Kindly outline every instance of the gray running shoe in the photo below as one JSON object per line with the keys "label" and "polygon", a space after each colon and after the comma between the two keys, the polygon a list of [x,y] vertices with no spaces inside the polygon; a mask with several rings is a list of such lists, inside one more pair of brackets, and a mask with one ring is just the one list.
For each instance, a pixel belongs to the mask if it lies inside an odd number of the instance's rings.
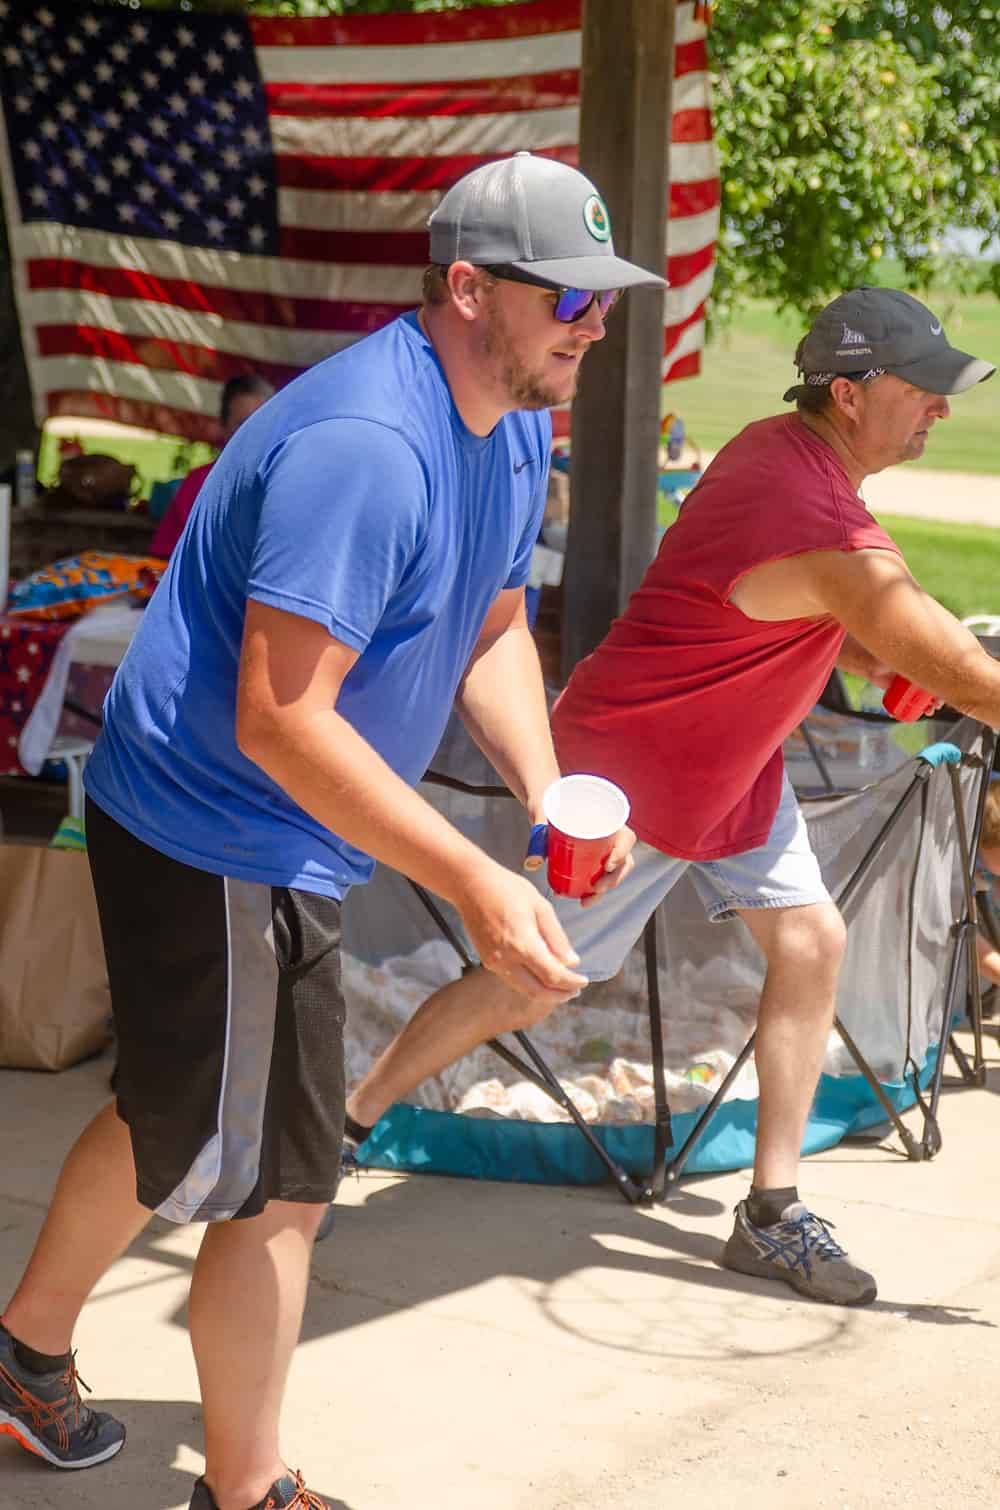
{"label": "gray running shoe", "polygon": [[81,1400],[80,1387],[89,1388],[77,1374],[74,1354],[66,1368],[49,1374],[35,1374],[21,1367],[15,1356],[10,1333],[0,1324],[0,1433],[13,1437],[21,1446],[58,1468],[73,1470],[94,1466],[115,1456],[125,1443],[125,1427],[109,1414],[89,1409]]}
{"label": "gray running shoe", "polygon": [[810,1298],[831,1304],[860,1306],[872,1302],[877,1296],[876,1282],[872,1276],[852,1263],[848,1255],[831,1236],[829,1223],[809,1212],[804,1203],[794,1203],[785,1209],[779,1222],[766,1227],[757,1227],[749,1221],[745,1200],[735,1207],[735,1225],[721,1258],[722,1266],[745,1274],[783,1281]]}
{"label": "gray running shoe", "polygon": [[[334,1502],[307,1489],[299,1471],[292,1474],[286,1474],[274,1483],[264,1497],[248,1510],[334,1510]],[[196,1481],[188,1510],[217,1510],[216,1502],[204,1479],[200,1478]]]}

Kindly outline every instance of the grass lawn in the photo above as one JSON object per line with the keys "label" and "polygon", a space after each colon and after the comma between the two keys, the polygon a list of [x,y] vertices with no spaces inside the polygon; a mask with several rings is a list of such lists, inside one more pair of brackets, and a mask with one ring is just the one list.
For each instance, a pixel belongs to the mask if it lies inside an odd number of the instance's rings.
{"label": "grass lawn", "polygon": [[[689,435],[698,446],[714,452],[748,422],[783,411],[782,392],[796,380],[793,354],[806,325],[797,315],[777,315],[771,306],[756,300],[705,350],[702,375],[666,388],[664,404],[682,415]],[[950,419],[934,429],[924,457],[913,465],[924,468],[1000,474],[1000,376],[955,398]],[[1000,301],[992,296],[958,296],[946,291],[928,295],[928,302],[943,322],[952,345],[1000,364]]]}

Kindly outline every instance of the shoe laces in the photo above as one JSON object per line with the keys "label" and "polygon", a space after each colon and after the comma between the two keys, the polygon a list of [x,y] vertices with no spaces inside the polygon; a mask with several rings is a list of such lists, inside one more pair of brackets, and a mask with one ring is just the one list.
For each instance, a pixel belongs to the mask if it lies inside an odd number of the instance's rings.
{"label": "shoe laces", "polygon": [[804,1247],[823,1260],[847,1259],[847,1253],[831,1235],[831,1229],[836,1225],[811,1212],[807,1211],[801,1215],[781,1224],[783,1226],[796,1229],[801,1238]]}
{"label": "shoe laces", "polygon": [[328,1510],[328,1502],[310,1491],[305,1485],[301,1471],[297,1469],[292,1475],[295,1481],[296,1489],[295,1495],[286,1510]]}
{"label": "shoe laces", "polygon": [[75,1362],[76,1352],[72,1351],[67,1369],[60,1374],[60,1379],[67,1389],[67,1395],[65,1399],[66,1415],[72,1419],[73,1425],[79,1428],[84,1442],[88,1442],[97,1432],[100,1424],[97,1415],[83,1403],[80,1391],[81,1387],[88,1393],[92,1393],[91,1388],[78,1373]]}

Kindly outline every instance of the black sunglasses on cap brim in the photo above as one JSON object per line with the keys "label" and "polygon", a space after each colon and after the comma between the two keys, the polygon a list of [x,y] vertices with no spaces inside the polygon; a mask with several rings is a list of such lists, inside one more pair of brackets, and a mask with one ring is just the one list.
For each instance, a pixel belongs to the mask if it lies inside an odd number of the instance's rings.
{"label": "black sunglasses on cap brim", "polygon": [[543,289],[557,295],[553,311],[554,318],[561,323],[572,324],[584,318],[596,300],[601,318],[606,318],[620,297],[623,290],[619,289],[601,291],[586,290],[558,285],[509,265],[486,265],[483,270],[498,279],[516,282]]}

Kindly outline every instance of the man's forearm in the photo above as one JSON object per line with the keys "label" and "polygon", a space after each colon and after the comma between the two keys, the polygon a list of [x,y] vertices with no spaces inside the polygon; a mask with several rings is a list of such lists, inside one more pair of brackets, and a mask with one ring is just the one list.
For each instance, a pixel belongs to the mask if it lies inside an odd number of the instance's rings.
{"label": "man's forearm", "polygon": [[546,699],[537,650],[528,627],[522,625],[511,627],[477,655],[466,673],[455,704],[467,730],[509,788],[527,809],[534,821],[541,821],[540,801],[545,788],[560,775],[551,737]]}

